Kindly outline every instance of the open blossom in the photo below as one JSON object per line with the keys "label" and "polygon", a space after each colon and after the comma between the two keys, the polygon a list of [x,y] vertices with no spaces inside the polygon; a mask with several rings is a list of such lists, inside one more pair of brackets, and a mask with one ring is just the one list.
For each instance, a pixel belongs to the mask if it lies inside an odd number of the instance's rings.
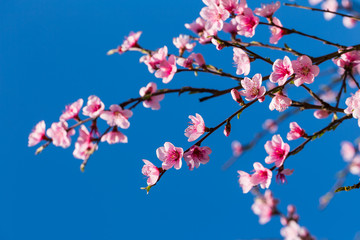
{"label": "open blossom", "polygon": [[43,120],[36,124],[36,125],[30,134],[28,138],[28,145],[29,147],[34,146],[42,141],[46,139],[45,132],[45,121]]}
{"label": "open blossom", "polygon": [[295,140],[299,138],[304,136],[305,135],[305,131],[295,122],[291,122],[290,125],[290,131],[287,135],[287,139],[290,141],[291,140]]}
{"label": "open blossom", "polygon": [[274,120],[270,119],[267,119],[263,124],[263,126],[262,124],[263,129],[267,130],[271,133],[275,133],[278,129],[278,125],[277,124]]}
{"label": "open blossom", "polygon": [[272,66],[273,71],[270,76],[269,79],[271,82],[278,83],[279,86],[284,85],[286,81],[294,72],[291,61],[289,58],[290,57],[285,56],[283,60],[279,59],[278,59],[274,62],[273,67]]}
{"label": "open blossom", "polygon": [[268,4],[261,4],[261,8],[256,8],[254,11],[255,14],[259,16],[261,16],[267,18],[271,18],[274,13],[280,8],[281,3],[278,0],[276,3]]}
{"label": "open blossom", "polygon": [[311,60],[308,56],[304,55],[302,55],[296,60],[292,61],[292,65],[295,73],[294,83],[297,87],[303,84],[304,83],[310,84],[314,82],[314,78],[319,74],[320,70],[318,66],[316,65],[312,65],[312,61]]}
{"label": "open blossom", "polygon": [[188,141],[189,142],[194,141],[200,137],[201,135],[205,133],[205,124],[203,119],[202,116],[197,113],[196,112],[196,117],[192,115],[189,115],[191,122],[189,122],[189,126],[185,129],[185,136],[189,138]]}
{"label": "open blossom", "polygon": [[140,30],[139,32],[133,33],[135,32],[130,32],[129,36],[125,37],[125,39],[122,44],[121,46],[120,46],[116,49],[109,50],[107,54],[109,55],[113,54],[117,52],[120,54],[121,54],[127,51],[131,48],[137,46],[138,39],[139,39],[142,33]]}
{"label": "open blossom", "polygon": [[250,60],[248,56],[242,49],[238,48],[233,48],[233,53],[234,51],[233,58],[237,68],[236,74],[240,75],[244,74],[245,76],[249,74],[250,70]]}
{"label": "open blossom", "polygon": [[105,111],[100,115],[100,119],[101,118],[108,122],[106,123],[110,126],[117,126],[122,128],[125,129],[129,128],[130,124],[128,120],[133,114],[131,110],[125,109],[121,109],[123,108],[118,105],[114,104],[110,106],[110,111]]}
{"label": "open blossom", "polygon": [[230,13],[226,10],[222,8],[211,2],[209,2],[205,8],[204,6],[200,12],[200,16],[204,19],[206,20],[205,27],[207,29],[213,29],[217,31],[221,31],[222,30],[224,21],[230,17]]}
{"label": "open blossom", "polygon": [[199,17],[195,20],[196,21],[190,24],[185,24],[185,27],[190,30],[197,34],[201,34],[205,29],[205,25],[206,21],[200,17]]}
{"label": "open blossom", "polygon": [[291,99],[284,95],[283,93],[279,92],[272,98],[272,100],[269,106],[269,108],[272,112],[275,109],[280,112],[282,112],[286,110],[292,103]]}
{"label": "open blossom", "polygon": [[360,128],[360,90],[358,90],[355,94],[350,97],[347,98],[345,102],[345,103],[347,106],[347,107],[344,111],[345,114],[352,114],[352,116],[356,119],[358,119],[358,124]]}
{"label": "open blossom", "polygon": [[235,19],[231,19],[229,23],[224,23],[223,31],[229,33],[233,36],[235,37],[237,34],[237,26],[238,24],[236,20]]}
{"label": "open blossom", "polygon": [[[164,99],[164,94],[162,94],[160,95],[152,96],[147,99],[148,100],[143,101],[143,106],[146,108],[151,108],[152,110],[156,110],[160,109],[160,105],[159,102]],[[152,82],[149,82],[146,87],[142,87],[139,92],[139,93],[141,97],[146,97],[144,96],[149,95],[154,93],[157,91],[157,87],[156,83]]]}
{"label": "open blossom", "polygon": [[247,173],[242,171],[238,171],[239,175],[239,183],[243,190],[243,193],[247,193],[251,190],[253,186],[255,186],[259,184],[262,189],[270,187],[272,175],[272,171],[264,167],[261,163],[257,162],[253,163],[255,173],[251,175]]}
{"label": "open blossom", "polygon": [[103,135],[101,139],[101,142],[105,142],[105,141],[109,143],[109,144],[122,143],[127,143],[128,141],[128,137],[119,131],[118,130],[116,126],[115,126],[112,131],[109,132]]}
{"label": "open blossom", "polygon": [[209,153],[210,155],[212,151],[209,147],[203,146],[205,147],[200,147],[196,145],[193,145],[188,152],[184,153],[184,159],[187,164],[188,165],[190,170],[192,170],[195,168],[193,167],[197,168],[200,166],[200,162],[201,164],[205,164],[209,162]]}
{"label": "open blossom", "polygon": [[239,0],[221,0],[219,6],[224,9],[228,11],[231,14],[242,14],[243,11],[246,6],[247,6],[246,1],[242,0],[241,0],[239,4]]}
{"label": "open blossom", "polygon": [[353,144],[351,142],[347,141],[342,141],[341,144],[341,154],[344,160],[347,162],[351,161],[354,157],[356,153],[356,151]]}
{"label": "open blossom", "polygon": [[345,68],[350,69],[348,68],[352,68],[360,64],[360,51],[356,50],[348,52],[341,54],[339,58],[334,59],[333,62],[338,66],[345,69]]}
{"label": "open blossom", "polygon": [[66,106],[65,110],[61,116],[60,115],[60,120],[63,121],[70,120],[68,119],[73,119],[73,118],[77,120],[78,119],[78,115],[83,104],[83,99],[80,99],[75,102],[71,104]]}
{"label": "open blossom", "polygon": [[[321,6],[321,7],[323,10],[327,10],[331,11],[336,12],[338,7],[338,3],[337,0],[326,0]],[[328,12],[324,12],[324,17],[326,20],[330,20],[337,15]]]}
{"label": "open blossom", "polygon": [[166,170],[167,170],[173,167],[177,170],[181,168],[182,164],[181,158],[182,158],[184,152],[182,148],[176,147],[171,143],[169,142],[165,142],[164,147],[159,147],[156,151],[157,157],[163,162],[162,164],[162,168]]}
{"label": "open blossom", "polygon": [[143,161],[145,164],[142,169],[142,174],[148,177],[147,181],[147,185],[153,185],[158,181],[160,173],[159,169],[149,161],[144,159],[143,160]]}
{"label": "open blossom", "polygon": [[293,175],[292,174],[294,170],[292,169],[280,169],[282,170],[278,170],[278,172],[276,176],[276,181],[279,183],[283,183],[287,182],[286,177],[287,176]]}
{"label": "open blossom", "polygon": [[233,151],[233,156],[237,157],[241,155],[243,151],[243,149],[242,145],[239,141],[235,140],[231,143],[232,153]]}
{"label": "open blossom", "polygon": [[284,143],[280,135],[274,135],[271,141],[267,141],[265,145],[265,148],[266,152],[270,155],[265,158],[265,162],[268,164],[275,163],[275,166],[278,167],[282,166],[284,161],[286,158],[290,150],[290,146],[286,143]]}
{"label": "open blossom", "polygon": [[181,34],[180,33],[179,37],[175,38],[173,38],[173,43],[179,50],[180,54],[181,54],[186,50],[190,52],[191,52],[196,44],[197,43],[190,43],[190,36]]}
{"label": "open blossom", "polygon": [[255,74],[252,79],[245,77],[242,81],[241,79],[241,84],[244,89],[245,90],[240,91],[241,96],[245,96],[245,98],[247,101],[251,101],[255,99],[258,99],[260,103],[261,102],[265,99],[264,95],[266,91],[266,90],[265,86],[261,86],[262,84],[262,78],[261,74]]}
{"label": "open blossom", "polygon": [[286,31],[281,28],[278,28],[283,26],[278,18],[274,17],[273,18],[273,23],[276,25],[280,27],[273,26],[271,28],[270,26],[271,36],[269,42],[272,44],[277,44],[280,39],[286,34]]}
{"label": "open blossom", "polygon": [[278,200],[273,198],[272,192],[270,190],[266,190],[263,196],[256,197],[254,203],[251,207],[251,208],[254,213],[255,214],[259,216],[259,223],[261,224],[265,224],[271,220],[271,218],[275,212],[276,208],[276,204],[277,205],[279,201]]}
{"label": "open blossom", "polygon": [[251,9],[249,8],[245,8],[243,14],[244,15],[239,15],[235,18],[238,23],[238,34],[247,37],[253,37],[255,33],[255,29],[256,27],[259,23],[259,18],[253,15],[253,13]]}
{"label": "open blossom", "polygon": [[46,134],[52,139],[52,143],[56,146],[60,146],[64,148],[65,148],[69,147],[71,143],[71,139],[70,137],[75,134],[75,130],[73,129],[72,129],[68,131],[68,126],[67,122],[63,121],[59,121],[61,122],[53,123],[52,122],[51,128],[47,129]]}
{"label": "open blossom", "polygon": [[177,70],[176,63],[176,59],[174,55],[171,55],[168,60],[164,60],[158,65],[158,69],[155,73],[155,77],[160,78],[162,78],[163,83],[168,83],[171,81]]}
{"label": "open blossom", "polygon": [[140,62],[144,62],[148,67],[148,69],[150,73],[154,73],[159,67],[159,65],[161,62],[166,61],[167,53],[168,55],[168,50],[167,46],[164,46],[164,47],[157,50],[152,53],[150,57],[150,55],[145,55],[140,58]]}
{"label": "open blossom", "polygon": [[355,156],[351,162],[351,163],[349,167],[349,171],[354,175],[356,175],[360,176],[360,156],[359,154]]}
{"label": "open blossom", "polygon": [[83,115],[88,116],[92,118],[94,118],[100,115],[104,109],[105,106],[103,102],[97,96],[93,95],[92,95],[88,97],[87,107],[86,105],[83,109]]}
{"label": "open blossom", "polygon": [[79,131],[79,136],[76,143],[75,144],[75,148],[73,152],[73,155],[75,158],[84,160],[88,159],[91,154],[96,150],[97,150],[97,145],[93,143],[92,143],[90,134],[89,133],[85,125],[81,125]]}
{"label": "open blossom", "polygon": [[284,238],[284,240],[294,240],[309,239],[309,240],[313,239],[306,228],[300,226],[296,221],[292,220],[288,222],[287,225],[282,228],[281,227],[280,233]]}

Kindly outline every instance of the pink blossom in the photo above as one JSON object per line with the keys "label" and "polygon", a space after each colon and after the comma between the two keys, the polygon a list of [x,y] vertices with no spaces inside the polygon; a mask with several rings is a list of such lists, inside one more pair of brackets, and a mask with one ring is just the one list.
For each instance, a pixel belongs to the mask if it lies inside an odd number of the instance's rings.
{"label": "pink blossom", "polygon": [[228,137],[230,135],[231,129],[231,125],[230,121],[227,121],[226,126],[225,124],[224,131],[223,132],[226,137]]}
{"label": "pink blossom", "polygon": [[171,55],[168,60],[169,61],[164,60],[158,65],[158,69],[155,73],[155,77],[160,78],[162,78],[163,83],[168,83],[171,81],[177,70],[176,63],[176,59],[174,55]]}
{"label": "pink blossom", "polygon": [[162,164],[162,168],[166,170],[167,170],[173,167],[177,170],[181,168],[182,164],[181,157],[182,159],[183,153],[183,149],[178,147],[175,147],[172,143],[168,142],[165,142],[164,147],[159,147],[156,151],[157,157],[163,162]]}
{"label": "pink blossom", "polygon": [[203,19],[199,17],[198,17],[195,22],[194,22],[190,24],[185,24],[185,27],[190,30],[197,34],[201,34],[205,29],[205,25],[206,21]]}
{"label": "pink blossom", "polygon": [[286,158],[290,150],[290,146],[286,143],[284,143],[280,135],[274,135],[271,141],[267,141],[265,145],[265,148],[266,152],[270,155],[265,158],[265,162],[268,164],[275,163],[275,166],[278,167],[282,166],[284,161]]}
{"label": "pink blossom", "polygon": [[100,118],[101,118],[106,121],[109,126],[118,126],[121,128],[125,129],[129,128],[130,124],[128,120],[133,114],[131,110],[125,109],[121,109],[123,108],[118,105],[114,104],[110,106],[110,111],[103,111],[103,113],[101,113]]}
{"label": "pink blossom", "polygon": [[348,162],[352,160],[356,153],[356,151],[352,143],[348,141],[342,141],[341,144],[341,154],[343,158],[346,162]]}
{"label": "pink blossom", "polygon": [[63,121],[59,121],[61,122],[53,123],[52,124],[50,129],[47,129],[46,134],[52,139],[52,143],[56,146],[60,146],[64,148],[65,148],[69,147],[71,143],[71,139],[70,137],[75,134],[75,130],[73,129],[72,129],[68,131],[68,126],[67,122]]}
{"label": "pink blossom", "polygon": [[353,159],[350,164],[349,169],[350,173],[354,174],[352,175],[356,175],[360,176],[360,156],[358,153]]}
{"label": "pink blossom", "polygon": [[238,34],[247,37],[253,37],[255,33],[255,29],[256,27],[259,23],[259,18],[254,16],[251,9],[249,8],[245,8],[243,14],[244,15],[239,15],[235,18],[238,23]]}
{"label": "pink blossom", "polygon": [[295,73],[294,83],[297,87],[303,84],[304,83],[310,84],[314,82],[314,78],[319,74],[319,67],[316,65],[312,65],[312,61],[311,60],[308,56],[304,55],[302,55],[296,60],[292,61],[292,65]]}
{"label": "pink blossom", "polygon": [[205,164],[209,162],[209,154],[211,154],[212,150],[208,147],[200,147],[196,145],[195,145],[191,147],[189,151],[184,153],[184,159],[188,166],[191,171],[195,168],[194,167],[198,168],[200,166],[200,162],[202,164]]}
{"label": "pink blossom", "polygon": [[283,183],[287,182],[286,177],[284,176],[288,176],[292,175],[294,170],[292,169],[280,169],[282,170],[278,170],[278,172],[276,176],[276,181],[283,184]]}
{"label": "pink blossom", "polygon": [[358,119],[358,124],[360,128],[360,90],[358,90],[355,94],[350,97],[347,98],[345,102],[345,103],[347,106],[347,107],[344,111],[345,114],[352,114],[352,116],[356,119]]}
{"label": "pink blossom", "polygon": [[[152,96],[143,101],[143,106],[146,108],[151,108],[152,110],[156,110],[160,109],[160,105],[159,102],[164,99],[164,94],[162,94],[160,95]],[[143,97],[156,93],[157,89],[157,87],[156,83],[152,82],[149,82],[146,87],[142,87],[139,92],[140,96]]]}
{"label": "pink blossom", "polygon": [[256,197],[254,203],[251,207],[251,208],[254,213],[255,214],[259,216],[259,223],[261,224],[265,224],[270,221],[272,217],[276,210],[276,205],[277,205],[279,201],[278,200],[273,198],[272,192],[270,190],[266,190],[263,196],[259,197]]}
{"label": "pink blossom", "polygon": [[173,38],[173,43],[179,50],[180,54],[181,54],[186,50],[190,52],[192,51],[196,44],[197,43],[190,43],[190,36],[181,34],[180,33],[179,37],[175,38]]}
{"label": "pink blossom", "polygon": [[235,140],[234,140],[231,145],[232,150],[233,154],[233,156],[238,157],[242,154],[243,150],[242,144],[239,141]]}
{"label": "pink blossom", "polygon": [[241,97],[240,92],[236,89],[235,88],[231,90],[231,95],[234,101],[235,101],[241,105],[244,105],[244,102],[242,98]]}
{"label": "pink blossom", "polygon": [[345,69],[350,69],[360,64],[360,51],[356,50],[348,52],[341,54],[339,58],[334,59],[333,62],[338,66]]}
{"label": "pink blossom", "polygon": [[262,124],[263,129],[267,130],[271,133],[275,133],[278,129],[278,125],[277,124],[274,120],[270,119],[267,119],[263,124],[263,126]]}
{"label": "pink blossom", "polygon": [[115,126],[112,131],[109,132],[105,134],[101,137],[101,142],[105,142],[105,141],[109,143],[109,144],[122,143],[127,143],[128,141],[128,137],[119,131],[118,130],[116,126]]}
{"label": "pink blossom", "polygon": [[243,193],[247,193],[251,190],[253,186],[260,184],[261,189],[268,188],[270,187],[272,175],[272,171],[266,168],[264,168],[262,164],[258,162],[253,163],[254,169],[254,173],[251,175],[247,173],[242,171],[238,171],[239,175],[239,183],[243,190]]}
{"label": "pink blossom", "polygon": [[309,0],[309,3],[312,5],[316,5],[323,1],[324,0]]}
{"label": "pink blossom", "polygon": [[28,145],[29,147],[34,146],[41,142],[42,140],[46,140],[45,131],[46,126],[45,125],[45,121],[43,120],[36,124],[36,125],[30,134],[28,138]]}
{"label": "pink blossom", "polygon": [[261,8],[256,8],[254,11],[255,14],[259,16],[261,16],[267,18],[271,18],[274,13],[280,8],[281,3],[278,0],[276,3],[268,4],[261,4]]}
{"label": "pink blossom", "polygon": [[87,107],[86,105],[83,109],[83,115],[88,116],[92,118],[94,118],[100,115],[104,109],[105,106],[103,102],[97,96],[93,95],[92,95],[88,97]]}
{"label": "pink blossom", "polygon": [[290,131],[287,135],[287,139],[290,141],[291,140],[295,140],[299,138],[304,136],[305,135],[305,131],[295,122],[291,122],[290,125]]}
{"label": "pink blossom", "polygon": [[[276,26],[274,26],[270,27],[271,34],[272,34],[269,41],[272,44],[277,44],[280,39],[286,34],[286,31],[279,27],[284,27],[283,26],[278,18],[274,17],[273,18],[273,22]],[[278,27],[276,27],[277,25]]]}
{"label": "pink blossom", "polygon": [[248,193],[252,188],[254,185],[251,181],[251,175],[243,171],[239,170],[238,172],[239,176],[239,184],[242,189],[244,194]]}
{"label": "pink blossom", "polygon": [[140,62],[144,62],[148,67],[149,72],[152,73],[153,73],[158,69],[161,62],[166,61],[167,53],[168,55],[168,50],[167,46],[163,46],[165,47],[159,49],[152,53],[152,55],[145,55],[140,58]]}
{"label": "pink blossom", "polygon": [[279,59],[278,59],[274,62],[273,67],[272,66],[273,71],[270,76],[269,79],[271,82],[278,83],[279,86],[284,85],[287,80],[294,72],[291,61],[286,55],[283,60]]}
{"label": "pink blossom", "polygon": [[[326,10],[336,12],[338,7],[338,3],[337,0],[326,0],[321,6],[323,10]],[[336,15],[332,13],[324,12],[324,18],[327,20],[331,20],[332,18],[336,16]]]}
{"label": "pink blossom", "polygon": [[294,240],[309,239],[313,239],[310,235],[306,228],[302,227],[296,222],[294,220],[290,220],[285,227],[281,228],[280,233],[284,238],[284,240]]}
{"label": "pink blossom", "polygon": [[204,19],[206,20],[205,27],[205,29],[213,29],[217,31],[221,31],[223,27],[223,22],[230,17],[230,13],[226,10],[222,8],[221,8],[215,4],[211,3],[209,3],[205,8],[204,6],[200,12],[200,16]]}
{"label": "pink blossom", "polygon": [[138,40],[143,32],[140,31],[135,33],[134,32],[130,32],[129,36],[125,37],[125,39],[122,44],[122,45],[117,48],[118,49],[113,49],[108,51],[107,55],[109,55],[113,54],[117,52],[120,54],[121,54],[129,50],[130,48],[138,46],[137,45]]}
{"label": "pink blossom", "polygon": [[256,99],[260,102],[264,101],[265,98],[264,95],[266,93],[266,89],[265,86],[261,86],[262,84],[262,78],[261,74],[255,74],[252,79],[245,77],[242,81],[241,79],[241,84],[244,89],[245,90],[240,91],[240,94],[245,97],[246,100],[249,101]]}
{"label": "pink blossom", "polygon": [[229,33],[234,37],[237,35],[237,26],[238,24],[236,20],[235,19],[231,19],[229,23],[224,23],[223,31]]}
{"label": "pink blossom", "polygon": [[320,98],[324,101],[329,103],[337,101],[336,100],[337,93],[336,93],[330,89],[326,89],[325,88],[326,92],[320,95]]}
{"label": "pink blossom", "polygon": [[200,36],[199,40],[198,40],[200,44],[205,44],[210,43],[212,38],[215,36],[217,36],[217,30],[213,28],[209,29],[205,29],[200,35]]}
{"label": "pink blossom", "polygon": [[85,125],[81,125],[79,131],[79,136],[76,143],[75,144],[75,148],[73,152],[73,155],[75,158],[84,160],[88,159],[93,152],[98,148],[96,144],[92,143],[90,134],[89,133]]}
{"label": "pink blossom", "polygon": [[343,17],[343,24],[346,28],[350,29],[354,28],[357,22],[355,19],[347,17]]}
{"label": "pink blossom", "polygon": [[211,38],[211,42],[215,45],[217,50],[221,50],[225,47],[224,43],[214,38]]}
{"label": "pink blossom", "polygon": [[192,115],[188,115],[191,120],[191,122],[189,122],[189,126],[185,129],[185,136],[189,138],[188,141],[189,142],[194,141],[200,137],[201,135],[205,133],[205,124],[203,119],[202,116],[197,113],[196,112],[196,117]]}
{"label": "pink blossom", "polygon": [[78,120],[79,119],[78,115],[83,104],[83,99],[80,98],[80,99],[75,102],[71,104],[66,106],[65,110],[61,116],[60,115],[60,120],[63,121],[65,121],[70,119],[74,119]]}
{"label": "pink blossom", "polygon": [[292,102],[293,101],[286,96],[282,94],[284,93],[278,92],[272,99],[272,100],[269,106],[269,108],[272,112],[275,109],[280,112],[282,112],[286,110],[292,103]]}
{"label": "pink blossom", "polygon": [[220,0],[220,7],[226,10],[231,14],[239,14],[240,11],[242,13],[244,6],[245,4],[246,6],[246,1],[244,1],[242,0],[240,4],[238,2],[240,1],[236,0]]}
{"label": "pink blossom", "polygon": [[240,75],[244,74],[245,76],[249,74],[250,70],[250,60],[248,56],[242,49],[238,48],[233,48],[233,53],[234,51],[233,58],[237,68],[236,74]]}
{"label": "pink blossom", "polygon": [[144,159],[143,160],[143,161],[145,164],[142,169],[142,174],[148,177],[147,181],[147,185],[153,185],[158,181],[160,172],[158,168],[149,161]]}
{"label": "pink blossom", "polygon": [[202,54],[200,53],[194,54],[196,53],[193,53],[189,56],[193,55],[193,57],[195,61],[200,67],[205,68],[206,68],[206,66],[204,58]]}

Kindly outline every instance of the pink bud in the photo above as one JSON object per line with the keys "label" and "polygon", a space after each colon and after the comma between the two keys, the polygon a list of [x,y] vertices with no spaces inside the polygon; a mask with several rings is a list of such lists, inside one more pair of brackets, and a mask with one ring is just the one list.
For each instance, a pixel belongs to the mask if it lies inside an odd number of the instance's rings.
{"label": "pink bud", "polygon": [[224,133],[224,134],[227,138],[230,134],[231,130],[231,125],[229,121],[228,121],[225,126]]}

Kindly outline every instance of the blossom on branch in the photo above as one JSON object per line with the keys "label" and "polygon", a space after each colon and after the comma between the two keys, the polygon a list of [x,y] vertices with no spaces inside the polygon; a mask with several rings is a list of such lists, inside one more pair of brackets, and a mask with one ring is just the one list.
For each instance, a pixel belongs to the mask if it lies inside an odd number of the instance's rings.
{"label": "blossom on branch", "polygon": [[239,170],[238,172],[240,176],[239,177],[239,183],[243,190],[243,193],[247,193],[251,190],[253,186],[255,186],[259,184],[262,189],[270,187],[272,175],[272,171],[264,167],[261,163],[257,162],[253,163],[255,173],[251,175],[243,171]]}
{"label": "blossom on branch", "polygon": [[356,119],[358,119],[358,124],[360,128],[360,90],[358,90],[355,94],[350,97],[346,99],[345,103],[347,106],[347,107],[344,111],[345,114],[352,114],[352,116]]}
{"label": "blossom on branch", "polygon": [[318,66],[316,65],[312,65],[312,61],[311,60],[308,56],[304,55],[301,56],[297,58],[299,59],[292,61],[292,65],[295,73],[294,83],[297,87],[303,84],[304,83],[310,84],[314,82],[314,78],[319,74],[320,70]]}
{"label": "blossom on branch", "polygon": [[290,150],[290,146],[286,143],[284,143],[280,135],[274,135],[271,141],[267,141],[264,147],[265,147],[266,152],[270,155],[265,158],[265,162],[268,164],[275,163],[275,166],[278,167],[282,166],[284,161],[286,158]]}
{"label": "blossom on branch", "polygon": [[79,119],[78,115],[82,107],[83,103],[83,99],[80,98],[80,99],[75,102],[71,104],[66,106],[65,110],[61,116],[60,115],[60,120],[63,121],[65,121],[71,119],[79,120]]}
{"label": "blossom on branch", "polygon": [[146,108],[151,108],[152,110],[156,110],[160,109],[160,105],[159,102],[164,99],[164,94],[154,96],[150,96],[151,94],[156,93],[157,89],[157,87],[156,83],[152,82],[149,82],[146,87],[142,87],[139,92],[140,96],[142,97],[149,96],[147,99],[144,101],[143,102],[143,106]]}
{"label": "blossom on branch", "polygon": [[254,213],[255,214],[259,216],[259,223],[261,224],[265,224],[270,221],[276,210],[276,206],[279,202],[276,198],[275,200],[272,193],[270,190],[266,190],[263,196],[259,196],[255,198],[254,203],[251,207],[251,209]]}
{"label": "blossom on branch", "polygon": [[104,103],[98,97],[94,95],[92,95],[88,97],[87,107],[86,105],[83,109],[83,115],[88,116],[92,118],[94,118],[100,115],[104,109],[105,107]]}
{"label": "blossom on branch", "polygon": [[305,136],[305,131],[295,122],[291,122],[290,125],[290,132],[288,132],[287,137],[287,138],[290,142],[290,140],[295,140],[301,137]]}
{"label": "blossom on branch", "polygon": [[200,166],[200,162],[202,164],[205,164],[209,162],[209,153],[210,155],[212,151],[209,147],[203,146],[205,147],[200,147],[196,145],[195,145],[191,147],[189,151],[184,153],[184,159],[188,166],[191,171],[195,168],[193,167],[197,168]]}
{"label": "blossom on branch", "polygon": [[143,32],[140,31],[135,33],[134,32],[130,32],[129,36],[125,37],[125,39],[122,44],[123,45],[119,46],[117,49],[112,49],[108,51],[107,55],[111,55],[117,52],[120,54],[121,54],[129,50],[130,48],[138,46],[137,45],[138,40]]}
{"label": "blossom on branch", "polygon": [[143,160],[143,161],[145,164],[142,169],[142,174],[148,177],[147,182],[147,184],[148,186],[153,185],[157,182],[159,178],[160,172],[159,168],[158,168],[149,161],[144,159]]}
{"label": "blossom on branch", "polygon": [[189,138],[188,141],[189,142],[194,141],[200,137],[201,135],[205,133],[205,129],[206,129],[204,121],[201,115],[197,113],[196,112],[196,117],[192,115],[189,115],[191,122],[189,122],[189,126],[185,129],[185,136]]}
{"label": "blossom on branch", "polygon": [[126,109],[122,109],[122,107],[118,105],[114,104],[110,106],[110,111],[104,111],[99,117],[108,122],[106,123],[110,126],[117,126],[121,128],[125,129],[129,128],[130,124],[128,120],[133,114],[131,110]]}
{"label": "blossom on branch", "polygon": [[278,92],[272,99],[272,100],[269,106],[269,108],[272,112],[275,109],[280,112],[282,112],[286,110],[292,103],[292,100],[286,96],[281,92]]}
{"label": "blossom on branch", "polygon": [[166,170],[167,170],[173,167],[177,170],[181,168],[182,164],[181,158],[183,157],[183,152],[184,152],[182,148],[176,147],[171,143],[169,142],[165,142],[164,147],[159,147],[156,151],[157,157],[163,162],[162,164],[162,168]]}
{"label": "blossom on branch", "polygon": [[71,143],[71,139],[70,137],[75,134],[75,130],[74,129],[68,130],[68,123],[64,121],[59,121],[61,122],[53,123],[52,124],[50,129],[47,129],[46,134],[52,139],[52,143],[56,146],[60,146],[64,148],[65,148],[69,147]]}
{"label": "blossom on branch", "polygon": [[233,59],[236,65],[237,69],[236,74],[240,75],[244,74],[245,76],[249,74],[250,70],[250,60],[247,54],[242,49],[238,48],[233,48]]}
{"label": "blossom on branch", "polygon": [[96,144],[92,143],[90,134],[85,125],[81,125],[80,128],[79,132],[79,136],[76,143],[75,144],[75,148],[73,152],[73,155],[75,158],[84,160],[88,159],[93,152],[98,148]]}
{"label": "blossom on branch", "polygon": [[261,4],[261,8],[256,8],[254,11],[255,14],[259,16],[261,16],[267,18],[272,18],[273,14],[280,8],[281,3],[278,0],[276,3],[268,4]]}
{"label": "blossom on branch", "polygon": [[261,86],[262,84],[262,78],[261,74],[255,74],[252,79],[245,77],[242,81],[241,79],[241,84],[244,89],[245,90],[240,91],[240,95],[245,96],[246,101],[251,101],[257,98],[259,102],[263,102],[265,98],[266,89],[265,86]]}
{"label": "blossom on branch", "polygon": [[259,18],[253,15],[253,13],[251,9],[249,8],[245,8],[243,14],[241,15],[236,16],[235,18],[238,23],[238,34],[243,36],[251,38],[252,37],[255,35],[255,29],[259,23]]}
{"label": "blossom on branch", "polygon": [[289,58],[290,57],[285,56],[283,60],[279,59],[278,59],[274,62],[273,67],[272,66],[273,71],[270,76],[269,79],[271,82],[276,83],[280,86],[284,85],[286,81],[294,72],[291,61]]}
{"label": "blossom on branch", "polygon": [[127,136],[122,133],[119,130],[118,132],[117,126],[114,126],[112,130],[112,131],[109,132],[105,134],[101,137],[101,142],[105,142],[105,141],[109,143],[109,144],[122,143],[127,143],[128,141],[128,140]]}
{"label": "blossom on branch", "polygon": [[36,125],[30,134],[28,138],[28,147],[34,146],[41,142],[41,141],[46,139],[45,130],[46,127],[44,119],[38,123]]}

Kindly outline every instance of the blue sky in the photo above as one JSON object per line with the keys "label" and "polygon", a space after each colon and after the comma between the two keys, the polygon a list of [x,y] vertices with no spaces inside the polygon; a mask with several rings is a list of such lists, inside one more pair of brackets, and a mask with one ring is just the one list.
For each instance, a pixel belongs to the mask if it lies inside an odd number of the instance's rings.
{"label": "blue sky", "polygon": [[[68,150],[51,146],[38,156],[34,156],[35,148],[27,148],[27,137],[37,122],[44,119],[48,127],[57,120],[67,104],[94,94],[100,97],[107,107],[139,95],[138,90],[151,81],[157,82],[159,88],[174,88],[189,86],[225,89],[237,85],[233,80],[201,74],[197,78],[191,73],[180,73],[166,86],[149,73],[146,66],[138,62],[141,54],[132,52],[121,55],[105,56],[108,50],[117,46],[130,31],[144,31],[139,41],[142,46],[153,50],[168,45],[170,52],[177,53],[171,39],[182,33],[191,34],[183,27],[197,18],[204,4],[199,0],[167,1],[163,0],[130,2],[122,0],[86,1],[55,0],[51,1],[19,0],[2,0],[0,5],[0,108],[3,114],[0,121],[2,127],[0,181],[0,239],[9,239],[229,239],[279,238],[281,226],[277,217],[264,226],[258,224],[258,218],[249,210],[254,198],[250,194],[244,195],[238,185],[237,170],[251,171],[253,161],[263,162],[266,155],[263,145],[272,135],[265,137],[253,151],[247,153],[226,172],[220,168],[231,155],[230,142],[235,139],[244,143],[249,142],[266,118],[275,118],[277,114],[268,110],[269,100],[243,113],[240,119],[232,121],[232,133],[227,139],[220,130],[205,141],[204,145],[213,148],[209,163],[191,172],[185,167],[178,171],[171,169],[148,195],[140,188],[146,186],[146,179],[141,175],[142,159],[147,159],[160,166],[155,150],[167,141],[187,149],[190,145],[183,133],[188,121],[188,115],[201,114],[207,126],[214,126],[239,108],[228,95],[199,104],[197,95],[167,95],[161,103],[161,111],[152,111],[139,105],[134,111],[130,128],[123,131],[129,138],[129,143],[113,145],[101,144],[98,151],[91,157],[84,173],[79,171],[80,161],[72,157],[73,145]],[[301,225],[305,226],[319,239],[352,239],[359,228],[358,191],[338,194],[325,211],[318,210],[318,199],[334,184],[336,172],[345,166],[339,153],[341,140],[355,140],[360,132],[356,120],[349,120],[338,128],[336,132],[327,133],[321,138],[308,144],[304,151],[288,160],[288,167],[296,170],[285,185],[271,184],[271,189],[281,201],[279,208],[284,211],[289,203],[297,205]],[[329,40],[349,45],[359,43],[359,26],[351,30],[344,29],[339,16],[327,23],[321,13],[314,13],[282,6],[277,14],[284,26],[315,34]],[[235,75],[231,49],[217,50],[212,46],[197,46],[194,51],[202,53],[208,62]],[[337,50],[300,37],[289,36],[279,41],[315,56]],[[311,133],[326,125],[330,120],[315,120],[310,110],[285,121],[278,133],[285,138],[289,122],[295,120]],[[272,67],[256,62],[252,66],[250,77],[256,73],[269,74]],[[266,26],[258,26],[256,40],[268,41],[269,31]],[[259,53],[268,54],[274,60],[285,55],[256,48]],[[357,183],[358,178],[350,175],[347,184]],[[330,63],[319,66],[322,71],[334,65]],[[318,78],[316,83],[325,84],[328,78]],[[293,150],[302,140],[289,144]],[[250,7],[258,7],[253,2]]]}

